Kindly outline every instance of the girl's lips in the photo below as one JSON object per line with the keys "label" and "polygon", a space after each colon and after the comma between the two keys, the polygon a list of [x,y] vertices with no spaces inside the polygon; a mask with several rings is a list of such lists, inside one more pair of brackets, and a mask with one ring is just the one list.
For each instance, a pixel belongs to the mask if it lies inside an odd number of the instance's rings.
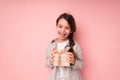
{"label": "girl's lips", "polygon": [[60,35],[62,36],[66,36],[66,34],[63,34],[59,32]]}

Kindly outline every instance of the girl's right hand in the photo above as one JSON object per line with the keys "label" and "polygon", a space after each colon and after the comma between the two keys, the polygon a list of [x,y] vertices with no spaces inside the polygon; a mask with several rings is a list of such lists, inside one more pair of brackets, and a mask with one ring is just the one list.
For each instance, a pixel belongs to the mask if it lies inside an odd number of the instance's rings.
{"label": "girl's right hand", "polygon": [[53,65],[54,61],[54,59],[55,55],[53,54],[56,54],[57,51],[54,47],[50,56],[50,64]]}

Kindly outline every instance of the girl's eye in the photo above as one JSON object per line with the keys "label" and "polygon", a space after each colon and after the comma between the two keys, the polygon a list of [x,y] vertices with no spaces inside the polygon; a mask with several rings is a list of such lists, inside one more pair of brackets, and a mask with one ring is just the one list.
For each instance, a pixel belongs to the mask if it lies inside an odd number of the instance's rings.
{"label": "girl's eye", "polygon": [[59,28],[62,28],[62,26],[59,26]]}
{"label": "girl's eye", "polygon": [[67,27],[65,28],[68,30],[71,28]]}

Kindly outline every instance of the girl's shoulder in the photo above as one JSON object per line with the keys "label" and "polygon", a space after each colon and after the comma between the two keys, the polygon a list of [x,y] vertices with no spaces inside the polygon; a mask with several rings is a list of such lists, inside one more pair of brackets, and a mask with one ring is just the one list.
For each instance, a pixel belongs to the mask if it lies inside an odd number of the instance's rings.
{"label": "girl's shoulder", "polygon": [[73,48],[75,48],[80,49],[80,45],[79,44],[75,39],[74,42],[75,43]]}
{"label": "girl's shoulder", "polygon": [[79,45],[77,41],[75,39],[74,41],[75,45]]}
{"label": "girl's shoulder", "polygon": [[56,45],[56,38],[54,39],[52,39],[49,43],[48,47],[50,48],[51,47],[55,47]]}
{"label": "girl's shoulder", "polygon": [[52,39],[50,43],[52,44],[53,42],[54,44],[57,38],[53,39]]}

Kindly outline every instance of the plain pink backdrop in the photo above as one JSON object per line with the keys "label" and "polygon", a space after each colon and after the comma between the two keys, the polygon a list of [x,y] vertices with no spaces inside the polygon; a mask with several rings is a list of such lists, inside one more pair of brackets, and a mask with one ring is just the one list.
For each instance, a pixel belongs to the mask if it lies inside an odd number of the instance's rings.
{"label": "plain pink backdrop", "polygon": [[50,72],[50,69],[45,67],[45,51],[50,41],[56,37],[56,28],[55,22],[57,18],[61,13],[66,12],[71,13],[75,18],[77,26],[77,31],[75,34],[75,39],[77,40],[81,47],[83,55],[85,65],[83,69],[84,70],[81,70],[83,80],[120,80],[120,25],[120,1],[118,0],[83,0],[85,1],[79,0],[25,0],[2,0],[4,1],[0,1],[0,80],[47,80]]}

